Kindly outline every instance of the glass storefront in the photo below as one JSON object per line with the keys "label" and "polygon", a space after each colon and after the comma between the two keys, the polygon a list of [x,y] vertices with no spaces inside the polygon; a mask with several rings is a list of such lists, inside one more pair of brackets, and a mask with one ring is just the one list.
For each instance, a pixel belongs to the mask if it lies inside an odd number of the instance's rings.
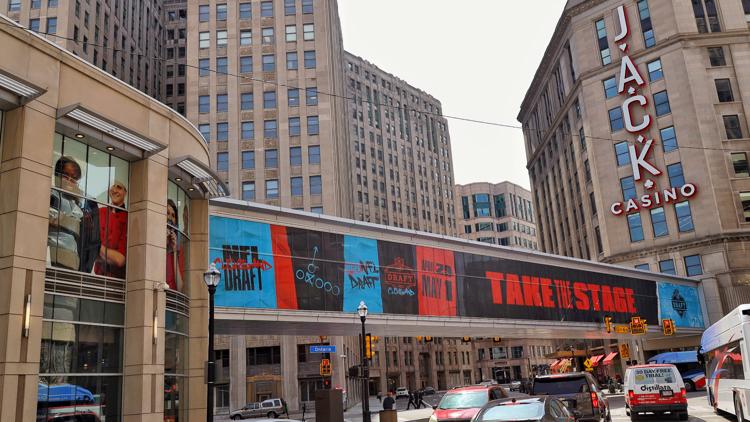
{"label": "glass storefront", "polygon": [[187,294],[184,272],[188,265],[189,259],[189,199],[186,193],[174,183],[170,181],[168,185],[167,212],[167,245],[166,282],[169,288]]}
{"label": "glass storefront", "polygon": [[187,406],[181,406],[181,398],[187,398],[187,381],[186,377],[188,340],[188,317],[177,312],[167,310],[165,324],[165,358],[164,413],[164,421],[177,422],[187,420]]}

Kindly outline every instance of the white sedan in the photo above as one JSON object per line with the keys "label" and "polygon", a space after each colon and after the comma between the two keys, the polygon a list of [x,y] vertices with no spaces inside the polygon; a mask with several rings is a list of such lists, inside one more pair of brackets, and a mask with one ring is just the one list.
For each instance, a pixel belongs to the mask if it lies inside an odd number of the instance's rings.
{"label": "white sedan", "polygon": [[396,398],[405,397],[409,398],[409,392],[407,388],[403,387],[400,387],[396,389]]}

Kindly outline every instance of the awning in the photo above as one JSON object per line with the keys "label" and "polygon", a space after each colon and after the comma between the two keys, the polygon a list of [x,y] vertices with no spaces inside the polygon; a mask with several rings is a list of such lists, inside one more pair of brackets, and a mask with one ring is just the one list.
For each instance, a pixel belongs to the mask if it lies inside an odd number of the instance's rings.
{"label": "awning", "polygon": [[570,359],[561,359],[559,364],[558,365],[557,370],[561,372],[564,372],[571,364]]}
{"label": "awning", "polygon": [[551,361],[549,365],[551,370],[555,369],[560,363],[561,361],[561,359],[558,359]]}
{"label": "awning", "polygon": [[592,356],[589,360],[592,366],[597,366],[604,357],[604,355],[594,355],[596,356]]}
{"label": "awning", "polygon": [[618,355],[618,352],[610,352],[602,362],[602,364],[608,365],[606,364],[612,364],[612,360]]}

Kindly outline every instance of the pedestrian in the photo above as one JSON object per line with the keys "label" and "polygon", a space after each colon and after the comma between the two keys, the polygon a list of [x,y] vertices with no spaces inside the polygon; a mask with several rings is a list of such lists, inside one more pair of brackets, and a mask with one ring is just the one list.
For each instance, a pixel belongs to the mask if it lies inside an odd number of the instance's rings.
{"label": "pedestrian", "polygon": [[395,400],[393,397],[393,392],[391,391],[387,391],[387,396],[383,399],[382,404],[384,410],[393,410],[395,404]]}
{"label": "pedestrian", "polygon": [[416,395],[414,392],[409,392],[408,397],[410,398],[409,399],[406,410],[410,410],[410,406],[412,406],[416,409],[417,408]]}
{"label": "pedestrian", "polygon": [[376,396],[380,403],[382,403],[382,392],[380,391],[378,391]]}
{"label": "pedestrian", "polygon": [[423,390],[419,390],[417,393],[417,398],[416,402],[417,404],[417,408],[421,408],[423,405],[425,408],[428,407],[426,403],[425,403],[423,399],[424,397],[424,392]]}

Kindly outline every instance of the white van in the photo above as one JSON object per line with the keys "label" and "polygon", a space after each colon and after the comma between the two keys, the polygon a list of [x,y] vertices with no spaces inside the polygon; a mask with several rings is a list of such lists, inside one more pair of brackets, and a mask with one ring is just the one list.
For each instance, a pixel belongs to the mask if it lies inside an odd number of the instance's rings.
{"label": "white van", "polygon": [[667,412],[679,415],[679,420],[688,420],[687,401],[685,386],[680,373],[674,365],[668,364],[649,364],[633,366],[626,369],[624,384],[626,413],[633,420],[638,419],[639,414],[650,412],[658,415],[662,415]]}

